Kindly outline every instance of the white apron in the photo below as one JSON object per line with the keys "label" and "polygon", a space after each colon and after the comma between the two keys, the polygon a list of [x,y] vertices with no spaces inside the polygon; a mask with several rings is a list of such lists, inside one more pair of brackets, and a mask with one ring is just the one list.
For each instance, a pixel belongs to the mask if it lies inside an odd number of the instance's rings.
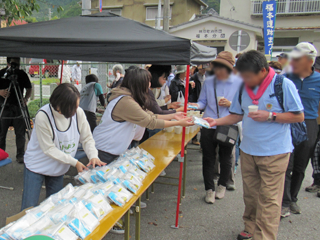
{"label": "white apron", "polygon": [[[36,129],[34,128],[24,157],[24,161],[27,169],[33,172],[48,176],[60,176],[65,174],[69,170],[70,166],[69,164],[65,164],[54,159],[46,155],[41,149],[39,145],[39,141],[36,133]],[[47,116],[51,126],[53,134],[53,141],[56,147],[65,153],[69,154],[73,157],[75,156],[80,138],[80,134],[78,128],[77,117],[77,113],[71,118],[71,122],[69,128],[65,131],[59,131],[56,126],[52,111],[49,104],[48,104],[44,106],[38,111],[44,112]],[[35,121],[35,125],[37,124]]]}

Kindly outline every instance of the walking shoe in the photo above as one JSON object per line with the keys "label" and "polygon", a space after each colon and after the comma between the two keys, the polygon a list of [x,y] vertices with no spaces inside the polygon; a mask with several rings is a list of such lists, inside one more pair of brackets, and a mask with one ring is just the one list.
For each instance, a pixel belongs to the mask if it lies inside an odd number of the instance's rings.
{"label": "walking shoe", "polygon": [[163,170],[160,174],[160,176],[164,177],[165,175],[166,177],[166,172],[164,171]]}
{"label": "walking shoe", "polygon": [[[143,209],[147,207],[147,204],[146,203],[141,201],[140,206],[141,209]],[[136,207],[136,203],[132,205],[132,207]]]}
{"label": "walking shoe", "polygon": [[110,231],[110,233],[119,234],[124,234],[125,232],[126,231],[122,228],[118,226],[114,226]]}
{"label": "walking shoe", "polygon": [[205,202],[209,204],[213,204],[215,201],[215,191],[212,191],[212,189],[210,189],[206,191],[206,193]]}
{"label": "walking shoe", "polygon": [[320,191],[320,185],[316,184],[313,183],[311,186],[305,188],[306,191],[309,192],[313,193],[316,192]]}
{"label": "walking shoe", "polygon": [[319,197],[320,199],[320,189],[317,193],[317,197]]}
{"label": "walking shoe", "polygon": [[200,145],[200,142],[198,140],[194,139],[193,141],[192,139],[192,144],[195,145]]}
{"label": "walking shoe", "polygon": [[281,212],[281,218],[285,218],[290,216],[291,212],[290,214],[290,208],[288,207],[282,207]]}
{"label": "walking shoe", "polygon": [[224,198],[226,190],[226,187],[222,186],[223,185],[218,185],[216,190],[216,194],[215,198],[217,199],[221,199]]}
{"label": "walking shoe", "polygon": [[228,191],[232,191],[236,190],[236,188],[234,184],[228,184],[226,187],[226,188]]}
{"label": "walking shoe", "polygon": [[296,202],[292,202],[290,205],[290,207],[291,213],[296,214],[301,214],[301,209],[297,204]]}
{"label": "walking shoe", "polygon": [[16,157],[16,161],[21,164],[24,163],[24,157],[23,156],[21,157]]}
{"label": "walking shoe", "polygon": [[251,240],[253,239],[253,235],[246,231],[241,232],[238,236],[237,239],[238,240]]}

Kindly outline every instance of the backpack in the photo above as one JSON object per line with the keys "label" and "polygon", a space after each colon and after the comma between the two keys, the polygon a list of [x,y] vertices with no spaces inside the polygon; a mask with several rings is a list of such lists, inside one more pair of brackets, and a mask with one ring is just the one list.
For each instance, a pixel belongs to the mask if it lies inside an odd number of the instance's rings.
{"label": "backpack", "polygon": [[[290,124],[291,133],[292,137],[292,142],[295,146],[307,140],[308,140],[306,124],[304,120],[303,122],[293,123]],[[283,90],[282,86],[283,84],[284,76],[280,75],[277,75],[276,78],[274,85],[274,94],[279,104],[283,111],[284,113],[285,111],[283,97]],[[239,95],[239,102],[241,106],[242,100],[242,93],[244,88],[244,84],[242,84],[240,88]]]}

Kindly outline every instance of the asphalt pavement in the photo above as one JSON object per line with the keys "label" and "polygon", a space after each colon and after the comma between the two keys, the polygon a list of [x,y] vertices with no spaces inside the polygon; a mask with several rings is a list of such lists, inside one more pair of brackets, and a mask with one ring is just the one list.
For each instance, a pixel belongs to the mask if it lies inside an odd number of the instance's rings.
{"label": "asphalt pavement", "polygon": [[[141,240],[148,240],[177,239],[192,240],[235,240],[238,233],[243,230],[242,214],[244,209],[242,194],[241,173],[239,168],[236,174],[236,190],[231,192],[227,192],[225,198],[221,200],[217,200],[213,205],[206,204],[203,199],[205,194],[202,175],[201,153],[197,147],[191,145],[188,150],[187,187],[186,192],[186,196],[182,201],[179,217],[179,229],[174,229],[170,227],[175,223],[175,214],[177,198],[177,187],[166,185],[155,184],[155,192],[150,195],[150,200],[146,201],[144,195],[142,199],[148,205],[146,209],[142,209],[141,218]],[[317,198],[315,194],[305,192],[304,188],[312,183],[312,170],[310,164],[299,197],[299,204],[302,209],[302,215],[294,215],[282,220],[279,229],[278,240],[320,240],[320,198]],[[6,217],[19,213],[21,204],[23,180],[23,165],[19,164],[15,162],[15,141],[13,131],[9,131],[7,145],[7,150],[13,159],[13,164],[0,168],[0,185],[11,186],[15,187],[14,191],[0,189],[0,227],[4,226]],[[179,172],[179,163],[174,161],[166,170],[168,176],[178,176]],[[123,239],[123,236],[109,233],[104,239],[118,240]],[[131,239],[134,239],[135,216],[131,216]],[[42,189],[41,198],[43,200],[46,192]],[[176,182],[175,180],[160,179],[161,181]]]}

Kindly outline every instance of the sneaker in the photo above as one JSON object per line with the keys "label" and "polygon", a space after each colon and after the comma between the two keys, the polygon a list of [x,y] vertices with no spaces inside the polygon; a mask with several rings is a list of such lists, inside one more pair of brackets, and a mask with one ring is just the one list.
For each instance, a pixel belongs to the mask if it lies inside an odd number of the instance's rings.
{"label": "sneaker", "polygon": [[165,175],[166,177],[166,172],[164,171],[163,170],[160,174],[160,176],[164,177]]}
{"label": "sneaker", "polygon": [[125,232],[126,231],[122,228],[118,226],[114,226],[110,231],[110,233],[119,234],[124,234]]}
{"label": "sneaker", "polygon": [[317,193],[317,197],[319,197],[320,199],[320,189]]}
{"label": "sneaker", "polygon": [[226,190],[226,187],[222,186],[223,185],[218,185],[216,190],[216,194],[215,198],[217,199],[221,199],[224,198]]}
{"label": "sneaker", "polygon": [[196,140],[192,140],[192,144],[195,145],[200,145],[200,142],[199,141],[195,139]]}
{"label": "sneaker", "polygon": [[301,214],[301,209],[297,204],[296,202],[292,202],[290,205],[290,207],[291,213],[296,214]]}
{"label": "sneaker", "polygon": [[291,212],[290,214],[290,208],[288,207],[282,207],[281,212],[281,218],[285,218],[290,216]]}
{"label": "sneaker", "polygon": [[246,231],[241,232],[238,236],[237,239],[238,240],[251,240],[253,239],[253,235],[250,233]]}
{"label": "sneaker", "polygon": [[[140,206],[141,209],[143,209],[147,207],[147,204],[146,203],[141,201]],[[136,204],[133,204],[132,207],[136,207]]]}
{"label": "sneaker", "polygon": [[24,157],[23,156],[21,157],[16,157],[16,161],[20,164],[24,163]]}
{"label": "sneaker", "polygon": [[316,184],[312,184],[311,186],[305,188],[306,191],[309,192],[313,193],[316,192],[320,191],[320,185]]}
{"label": "sneaker", "polygon": [[212,189],[210,189],[206,191],[206,193],[205,202],[209,204],[213,204],[215,201],[215,191],[212,191]]}
{"label": "sneaker", "polygon": [[236,190],[236,188],[234,184],[230,184],[226,186],[226,188],[228,191],[232,191]]}

